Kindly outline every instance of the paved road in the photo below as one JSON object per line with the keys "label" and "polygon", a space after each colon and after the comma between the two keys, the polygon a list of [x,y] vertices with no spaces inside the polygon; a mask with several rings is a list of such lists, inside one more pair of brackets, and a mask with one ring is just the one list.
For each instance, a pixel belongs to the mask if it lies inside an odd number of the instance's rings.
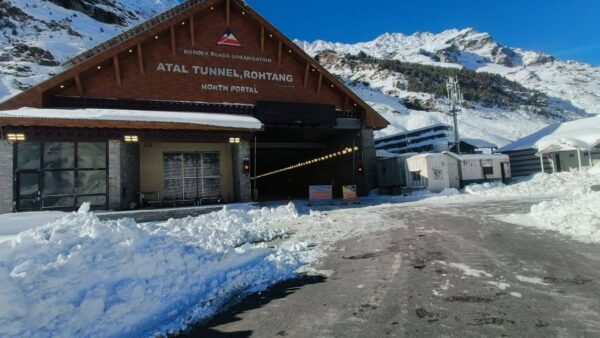
{"label": "paved road", "polygon": [[527,211],[529,203],[496,203],[474,205],[438,206],[391,206],[385,216],[404,225],[394,229],[339,243],[336,251],[331,252],[319,268],[334,270],[333,276],[305,278],[284,283],[261,295],[256,294],[188,335],[197,337],[376,337],[433,336],[456,337],[507,336],[512,337],[600,337],[600,245],[581,244],[555,233],[520,227],[499,221],[489,215]]}

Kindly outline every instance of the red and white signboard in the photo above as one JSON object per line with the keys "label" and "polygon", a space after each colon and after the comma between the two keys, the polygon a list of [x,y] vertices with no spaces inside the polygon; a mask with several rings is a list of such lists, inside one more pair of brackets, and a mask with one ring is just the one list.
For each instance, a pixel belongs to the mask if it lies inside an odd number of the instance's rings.
{"label": "red and white signboard", "polygon": [[342,187],[343,193],[343,200],[346,202],[358,202],[357,189],[356,185],[345,185]]}
{"label": "red and white signboard", "polygon": [[229,46],[242,47],[241,43],[239,41],[235,36],[231,30],[227,29],[217,43],[219,45],[225,45]]}

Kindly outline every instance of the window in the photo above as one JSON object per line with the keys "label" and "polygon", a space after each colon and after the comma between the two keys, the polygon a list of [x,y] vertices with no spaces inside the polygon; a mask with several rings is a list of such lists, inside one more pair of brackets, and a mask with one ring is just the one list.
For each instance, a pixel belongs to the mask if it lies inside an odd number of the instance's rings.
{"label": "window", "polygon": [[411,177],[412,181],[421,181],[422,179],[422,177],[420,171],[411,171]]}
{"label": "window", "polygon": [[17,146],[15,176],[18,182],[17,207],[19,211],[28,210],[51,209],[57,208],[64,209],[74,209],[85,201],[91,202],[92,206],[106,207],[107,201],[107,143],[103,142],[19,142]]}
{"label": "window", "polygon": [[438,168],[434,168],[433,171],[433,179],[436,180],[442,180],[443,178],[443,170]]}
{"label": "window", "polygon": [[489,167],[485,166],[483,168],[483,172],[485,176],[491,175],[495,174],[494,173],[493,167]]}
{"label": "window", "polygon": [[179,153],[163,153],[164,189],[164,194],[166,199],[175,200],[197,200],[205,198],[210,199],[220,198],[221,191],[220,166],[220,154],[217,152],[201,152]]}

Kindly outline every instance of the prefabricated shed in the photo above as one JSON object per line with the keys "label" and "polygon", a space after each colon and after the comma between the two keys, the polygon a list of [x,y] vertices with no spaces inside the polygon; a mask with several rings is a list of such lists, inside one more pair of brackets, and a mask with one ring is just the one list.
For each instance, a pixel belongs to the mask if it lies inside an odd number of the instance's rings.
{"label": "prefabricated shed", "polygon": [[408,187],[414,190],[428,190],[432,192],[440,192],[450,187],[449,169],[448,164],[449,160],[447,156],[441,153],[428,153],[426,154],[420,154],[406,159],[406,164]]}

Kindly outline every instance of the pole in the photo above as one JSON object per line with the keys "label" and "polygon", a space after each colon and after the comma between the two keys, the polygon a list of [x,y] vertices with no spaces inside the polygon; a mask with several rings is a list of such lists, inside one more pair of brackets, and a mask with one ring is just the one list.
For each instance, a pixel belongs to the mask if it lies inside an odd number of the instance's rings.
{"label": "pole", "polygon": [[254,175],[255,179],[253,180],[254,184],[254,186],[252,192],[253,197],[255,202],[258,202],[257,189],[257,178],[256,180],[257,174],[257,136],[255,136],[254,139]]}
{"label": "pole", "polygon": [[590,169],[593,167],[592,154],[591,150],[588,150],[589,165]]}
{"label": "pole", "polygon": [[545,171],[544,164],[543,154],[541,153],[540,153],[540,157],[541,171],[542,175]]}
{"label": "pole", "polygon": [[353,138],[353,142],[352,163],[352,174],[353,180],[352,178],[353,184],[354,185],[356,185],[356,169],[357,171],[356,162],[356,153],[355,148],[356,140],[357,139]]}
{"label": "pole", "polygon": [[582,170],[582,166],[581,151],[580,149],[577,149],[578,161],[578,168],[580,172]]}

